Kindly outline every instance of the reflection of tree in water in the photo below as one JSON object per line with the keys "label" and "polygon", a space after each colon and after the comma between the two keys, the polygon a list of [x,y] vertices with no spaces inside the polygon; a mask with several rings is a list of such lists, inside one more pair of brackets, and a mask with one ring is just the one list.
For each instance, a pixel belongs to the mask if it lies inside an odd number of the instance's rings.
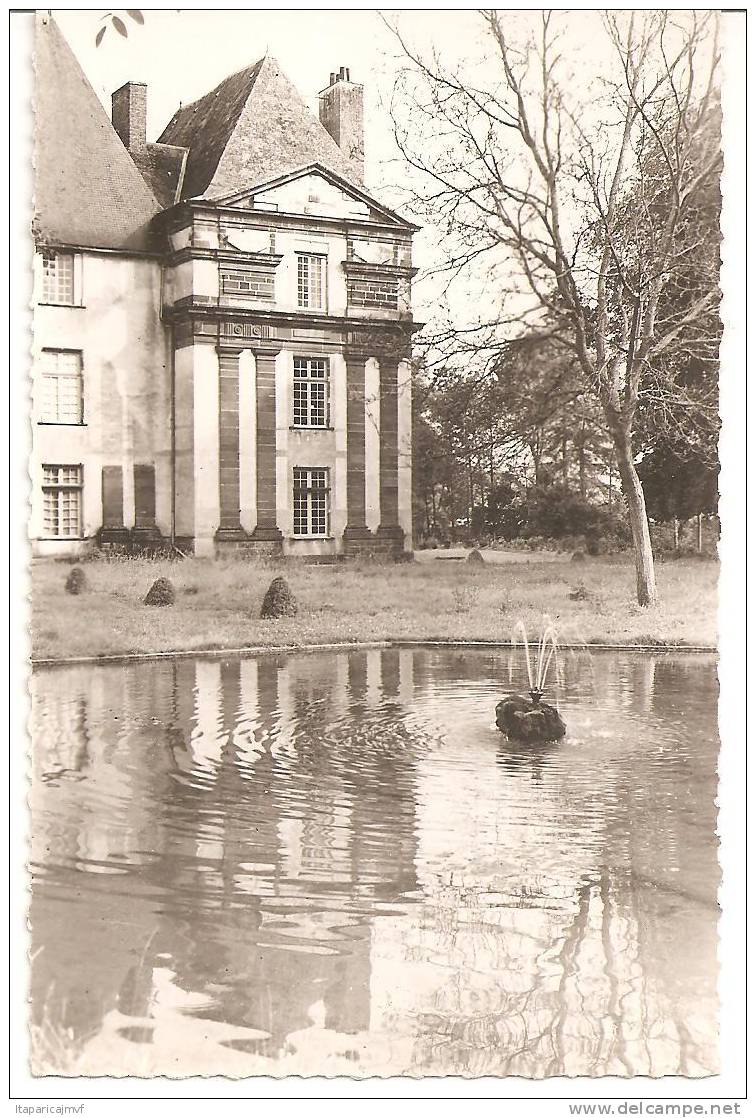
{"label": "reflection of tree in water", "polygon": [[[553,913],[520,923],[517,919],[496,922],[496,916],[477,914],[468,897],[459,899],[457,926],[430,916],[421,950],[414,957],[426,967],[445,967],[449,976],[435,987],[429,1006],[410,1022],[415,1039],[406,1072],[540,1077],[554,1075],[625,1075],[701,1074],[711,1070],[708,1059],[712,1039],[703,1027],[691,1028],[687,1010],[694,1010],[701,988],[689,990],[689,1006],[668,996],[656,959],[648,957],[648,944],[631,885],[603,867],[598,879],[578,885],[570,918]],[[518,907],[521,900],[514,894],[498,903]],[[530,905],[547,904],[549,898],[530,895]]]}
{"label": "reflection of tree in water", "polygon": [[[662,663],[631,657],[600,658],[587,679],[575,656],[564,666],[563,691],[580,696],[584,725],[575,719],[572,748],[529,751],[499,741],[498,762],[503,783],[497,787],[478,756],[470,801],[459,777],[465,754],[449,746],[461,807],[448,824],[445,847],[484,849],[494,833],[503,865],[481,873],[473,858],[446,877],[433,867],[444,862],[433,849],[420,845],[420,877],[427,896],[423,926],[398,929],[394,948],[405,953],[407,978],[415,971],[415,985],[425,990],[419,1014],[409,1004],[383,1023],[417,1036],[408,1070],[471,1074],[704,1074],[715,1067],[716,881],[712,778],[715,756],[704,729],[714,721],[710,694],[694,706],[703,724],[702,740],[658,710],[656,678]],[[684,709],[680,693],[712,673],[686,663],[682,690],[668,661],[662,686],[675,692],[677,712]],[[419,803],[431,798],[435,778],[420,761]],[[584,709],[592,693],[612,717],[599,720]],[[491,676],[500,680],[510,666],[506,655],[499,665],[485,665]],[[419,817],[420,834],[432,833],[437,821]],[[480,786],[488,788],[485,805],[473,799]],[[520,864],[515,872],[508,864],[513,847]],[[475,818],[478,827],[468,832],[466,818]],[[463,882],[450,900],[455,878]],[[602,732],[594,741],[593,724]]]}

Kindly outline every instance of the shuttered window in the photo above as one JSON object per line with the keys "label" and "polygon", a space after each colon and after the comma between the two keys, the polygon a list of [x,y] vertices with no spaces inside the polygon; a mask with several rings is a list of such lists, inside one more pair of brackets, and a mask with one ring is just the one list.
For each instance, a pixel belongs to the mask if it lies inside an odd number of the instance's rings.
{"label": "shuttered window", "polygon": [[123,472],[121,466],[104,466],[102,472],[102,503],[103,507],[102,522],[104,528],[123,528]]}
{"label": "shuttered window", "polygon": [[155,526],[155,469],[153,464],[134,464],[135,528],[150,528]]}

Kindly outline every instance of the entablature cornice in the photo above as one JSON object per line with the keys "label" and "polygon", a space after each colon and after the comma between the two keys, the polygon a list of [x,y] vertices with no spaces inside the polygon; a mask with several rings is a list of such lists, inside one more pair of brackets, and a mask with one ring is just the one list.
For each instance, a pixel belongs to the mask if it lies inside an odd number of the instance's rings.
{"label": "entablature cornice", "polygon": [[275,325],[288,325],[313,331],[324,330],[349,330],[377,332],[381,334],[398,330],[413,334],[422,324],[415,323],[409,315],[397,314],[396,318],[376,320],[366,324],[365,318],[331,315],[309,315],[295,311],[237,307],[220,305],[216,298],[207,297],[207,303],[198,303],[195,298],[189,297],[172,305],[163,306],[163,318],[167,321],[175,321],[187,317],[220,321],[253,322]]}
{"label": "entablature cornice", "polygon": [[283,259],[283,255],[274,253],[247,251],[229,247],[215,248],[187,245],[173,252],[167,257],[166,262],[169,266],[175,266],[190,260],[202,259],[207,260],[216,260],[220,263],[238,263],[275,270]]}
{"label": "entablature cornice", "polygon": [[369,262],[350,258],[342,261],[342,267],[347,276],[364,277],[373,277],[377,276],[408,279],[417,274],[418,268],[390,263]]}
{"label": "entablature cornice", "polygon": [[314,323],[303,316],[261,315],[250,317],[222,314],[222,308],[212,314],[186,314],[169,317],[174,330],[174,344],[176,348],[196,343],[213,343],[220,348],[257,350],[261,347],[296,348],[314,344],[329,349],[345,350],[351,357],[386,357],[400,360],[409,356],[413,324],[392,322],[372,325],[368,328],[364,323],[334,317]]}

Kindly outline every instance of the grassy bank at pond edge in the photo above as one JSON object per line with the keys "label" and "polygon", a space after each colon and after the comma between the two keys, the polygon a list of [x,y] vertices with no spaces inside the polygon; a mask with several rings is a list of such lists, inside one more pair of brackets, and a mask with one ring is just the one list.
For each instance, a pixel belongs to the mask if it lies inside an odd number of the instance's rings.
{"label": "grassy bank at pond edge", "polygon": [[[712,646],[716,644],[717,564],[712,561],[683,560],[658,565],[660,601],[656,607],[642,610],[634,600],[634,569],[628,560],[588,559],[581,563],[533,558],[530,562],[472,564],[440,561],[394,565],[364,563],[312,566],[292,562],[268,564],[248,561],[160,560],[99,560],[83,563],[88,587],[77,597],[63,591],[70,564],[39,559],[32,563],[32,656],[35,660],[199,650],[292,647],[342,643],[401,640],[509,641],[516,621],[522,619],[531,635],[539,634],[544,612],[554,620],[561,643]],[[261,600],[272,578],[282,572],[288,580],[300,606],[296,618],[260,621]],[[176,587],[176,603],[167,607],[145,607],[142,599],[158,576],[170,577]],[[568,597],[580,585],[586,589],[582,601]]]}

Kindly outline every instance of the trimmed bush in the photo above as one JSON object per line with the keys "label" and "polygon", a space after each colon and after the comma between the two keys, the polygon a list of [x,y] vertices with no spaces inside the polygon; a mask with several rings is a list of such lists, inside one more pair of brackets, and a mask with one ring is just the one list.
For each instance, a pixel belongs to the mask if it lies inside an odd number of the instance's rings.
{"label": "trimmed bush", "polygon": [[68,574],[65,584],[65,589],[67,593],[74,595],[78,595],[86,590],[86,578],[84,570],[78,566],[74,566]]}
{"label": "trimmed bush", "polygon": [[286,579],[280,576],[272,581],[264,597],[260,614],[261,619],[273,619],[296,616],[298,608],[296,600]]}
{"label": "trimmed bush", "polygon": [[164,577],[160,577],[153,582],[144,600],[144,604],[152,606],[170,606],[174,604],[175,600],[175,592],[173,584],[170,580]]}
{"label": "trimmed bush", "polygon": [[586,586],[582,584],[571,589],[568,594],[569,599],[573,601],[586,601],[590,599],[590,593]]}
{"label": "trimmed bush", "polygon": [[576,551],[572,554],[571,561],[574,562],[585,562],[586,558],[586,553],[583,551]]}
{"label": "trimmed bush", "polygon": [[466,562],[473,565],[481,565],[485,563],[485,560],[480,551],[476,549],[472,549],[469,553],[466,559]]}

